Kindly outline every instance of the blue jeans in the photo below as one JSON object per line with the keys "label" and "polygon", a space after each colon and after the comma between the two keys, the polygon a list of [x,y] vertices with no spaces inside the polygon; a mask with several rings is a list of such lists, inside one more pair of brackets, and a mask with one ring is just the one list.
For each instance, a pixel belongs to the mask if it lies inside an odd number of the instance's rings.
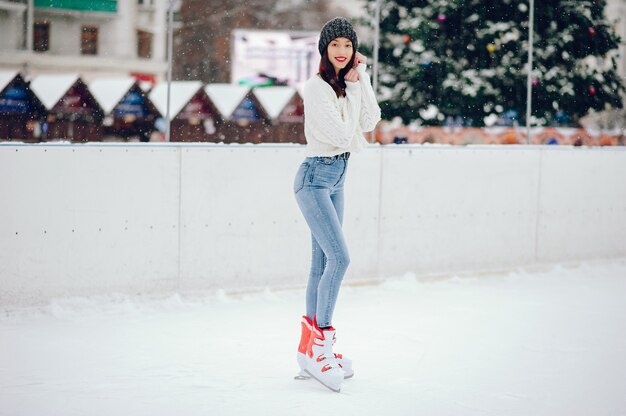
{"label": "blue jeans", "polygon": [[306,314],[311,319],[316,316],[318,327],[331,327],[332,317],[341,283],[350,261],[347,247],[342,230],[344,203],[344,184],[348,160],[340,157],[307,157],[298,169],[294,183],[294,191],[297,202],[311,231],[312,241],[312,260],[306,295]]}

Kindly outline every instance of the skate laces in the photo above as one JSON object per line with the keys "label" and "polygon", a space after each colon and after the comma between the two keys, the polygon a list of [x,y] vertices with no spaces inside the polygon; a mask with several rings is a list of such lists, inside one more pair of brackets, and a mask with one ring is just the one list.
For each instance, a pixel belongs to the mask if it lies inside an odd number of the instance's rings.
{"label": "skate laces", "polygon": [[[338,359],[342,359],[343,357],[341,353],[333,353],[335,358]],[[336,336],[334,333],[332,340],[333,347],[336,342]],[[341,367],[340,363],[339,366]]]}
{"label": "skate laces", "polygon": [[316,356],[315,361],[318,363],[325,361],[325,363],[321,369],[322,373],[333,368],[341,368],[336,361],[337,355],[332,351],[332,347],[335,341],[334,332],[332,338],[326,337],[325,334],[321,334],[317,333],[315,337],[312,345],[316,348],[315,354]]}
{"label": "skate laces", "polygon": [[[324,339],[320,338],[324,336],[321,331],[317,330],[316,333],[315,340],[319,340],[321,341]],[[340,353],[335,353],[331,351],[332,355],[333,356],[337,359],[343,359],[343,355]],[[336,342],[336,333],[335,333],[332,338],[332,345],[333,347]],[[306,345],[305,345],[301,352],[305,354]],[[314,342],[313,345],[315,345],[319,347],[323,346]],[[310,330],[314,330],[316,329],[312,329]]]}

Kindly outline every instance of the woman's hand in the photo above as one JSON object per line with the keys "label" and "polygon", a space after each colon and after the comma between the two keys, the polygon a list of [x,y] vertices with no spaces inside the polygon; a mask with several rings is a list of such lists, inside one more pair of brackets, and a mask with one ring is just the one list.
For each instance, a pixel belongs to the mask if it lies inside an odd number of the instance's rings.
{"label": "woman's hand", "polygon": [[353,68],[351,68],[346,74],[344,77],[345,82],[346,81],[353,82],[358,82],[359,80],[359,75],[357,71]]}
{"label": "woman's hand", "polygon": [[356,67],[361,63],[365,63],[367,62],[367,58],[362,54],[358,52],[355,52],[354,68],[355,67]]}

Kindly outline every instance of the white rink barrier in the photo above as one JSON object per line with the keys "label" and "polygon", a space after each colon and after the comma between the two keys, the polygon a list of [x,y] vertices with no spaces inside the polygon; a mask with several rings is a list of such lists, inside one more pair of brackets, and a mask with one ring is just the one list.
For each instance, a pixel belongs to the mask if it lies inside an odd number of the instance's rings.
{"label": "white rink barrier", "polygon": [[[0,144],[0,305],[31,305],[66,296],[226,289],[231,290],[270,286],[306,285],[310,257],[310,235],[292,194],[293,177],[305,153],[301,145],[139,144]],[[626,257],[626,150],[622,148],[583,148],[527,146],[467,146],[375,145],[351,158],[346,185],[345,230],[352,258],[346,281],[391,276],[411,272],[421,275],[527,267],[538,264]]]}

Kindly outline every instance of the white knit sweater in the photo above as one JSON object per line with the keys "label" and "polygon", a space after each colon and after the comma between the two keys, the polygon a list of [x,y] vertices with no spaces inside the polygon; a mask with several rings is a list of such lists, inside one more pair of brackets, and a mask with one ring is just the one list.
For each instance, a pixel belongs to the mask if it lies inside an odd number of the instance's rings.
{"label": "white knit sweater", "polygon": [[332,87],[317,74],[312,77],[305,83],[304,92],[304,121],[305,137],[307,142],[306,151],[306,156],[332,156],[346,152],[357,152],[363,149],[368,143],[363,134],[373,130],[381,117],[381,112],[375,97],[369,76],[366,72],[366,64],[360,63],[357,68],[359,82],[346,81],[346,97],[337,97]]}

